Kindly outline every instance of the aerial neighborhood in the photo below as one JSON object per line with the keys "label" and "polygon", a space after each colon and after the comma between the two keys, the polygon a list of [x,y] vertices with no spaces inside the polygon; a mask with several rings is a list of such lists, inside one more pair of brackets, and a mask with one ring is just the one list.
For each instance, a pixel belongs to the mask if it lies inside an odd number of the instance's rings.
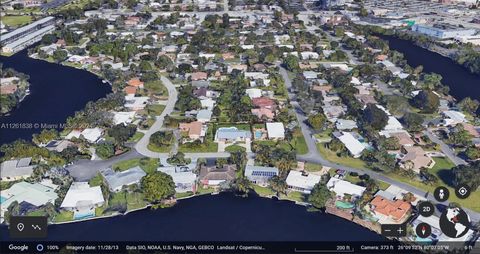
{"label": "aerial neighborhood", "polygon": [[[4,55],[12,54],[28,47],[29,57],[88,71],[96,75],[113,91],[105,97],[89,103],[67,119],[63,129],[45,128],[34,134],[31,140],[19,140],[1,146],[1,221],[8,223],[9,215],[48,215],[50,223],[62,223],[127,213],[138,209],[168,207],[185,198],[228,191],[243,196],[250,194],[290,201],[338,216],[380,233],[382,224],[407,224],[410,233],[400,240],[415,241],[419,239],[412,230],[417,224],[427,221],[440,233],[429,236],[429,242],[448,241],[448,236],[441,234],[437,220],[420,216],[417,209],[418,204],[427,200],[438,186],[447,186],[451,194],[451,202],[474,214],[472,220],[480,221],[480,121],[478,115],[479,102],[469,97],[456,101],[440,75],[409,65],[402,54],[390,48],[384,36],[391,29],[399,29],[410,36],[430,36],[430,21],[408,23],[388,18],[388,10],[380,17],[374,0],[349,1],[348,8],[329,10],[313,9],[312,1],[263,1],[271,4],[252,4],[248,1],[130,1],[101,1],[94,5],[89,2],[53,7],[21,5],[28,10],[48,9],[28,24],[15,29],[9,24],[0,41]],[[28,78],[12,70],[2,75],[1,96],[13,102],[2,113],[12,110],[28,92]],[[473,190],[468,200],[455,197],[453,184],[467,184]],[[466,243],[478,238],[478,229],[472,227],[463,238]],[[13,16],[19,5],[12,4],[10,9],[3,6],[2,15]],[[414,16],[414,11],[404,11],[404,20]],[[465,27],[477,35],[480,29]],[[387,1],[387,10],[396,1]],[[470,38],[457,33],[455,37]]]}

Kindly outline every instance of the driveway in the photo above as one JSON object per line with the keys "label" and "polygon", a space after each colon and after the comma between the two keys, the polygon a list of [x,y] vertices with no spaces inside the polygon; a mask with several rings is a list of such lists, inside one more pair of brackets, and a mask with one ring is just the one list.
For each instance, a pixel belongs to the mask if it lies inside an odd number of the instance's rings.
{"label": "driveway", "polygon": [[442,151],[456,166],[461,165],[465,165],[468,163],[456,155],[455,151],[452,149],[439,138],[433,133],[429,130],[425,130],[423,133],[428,136],[429,139],[433,142],[439,145]]}

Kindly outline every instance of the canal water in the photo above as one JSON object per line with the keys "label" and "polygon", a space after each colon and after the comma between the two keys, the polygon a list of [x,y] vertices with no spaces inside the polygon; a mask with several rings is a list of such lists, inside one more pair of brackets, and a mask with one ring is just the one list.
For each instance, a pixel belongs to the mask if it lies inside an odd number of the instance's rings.
{"label": "canal water", "polygon": [[[308,212],[304,206],[297,205],[292,202],[261,198],[251,195],[247,198],[237,197],[230,193],[222,193],[217,195],[206,195],[180,201],[174,206],[170,208],[151,210],[150,209],[133,212],[127,215],[81,222],[59,225],[52,225],[48,227],[48,240],[55,241],[216,241],[370,241],[385,241],[384,237],[356,224],[333,215],[315,212]],[[9,240],[7,227],[3,225],[0,229],[0,235],[2,239]]]}
{"label": "canal water", "polygon": [[449,86],[451,95],[459,101],[467,97],[474,99],[480,100],[480,75],[473,74],[465,68],[449,58],[415,45],[415,44],[409,41],[400,39],[396,37],[381,35],[380,37],[389,42],[389,47],[404,54],[404,56],[410,66],[415,67],[422,65],[423,67],[423,71],[427,73],[434,72],[440,74],[443,78],[442,83]]}
{"label": "canal water", "polygon": [[30,89],[30,93],[9,115],[0,117],[0,145],[12,142],[18,139],[23,139],[30,140],[34,133],[39,133],[43,128],[58,126],[59,130],[69,116],[73,116],[76,111],[83,109],[87,102],[96,100],[105,96],[111,92],[111,88],[108,84],[104,84],[97,76],[89,72],[40,60],[29,58],[26,49],[12,56],[8,57],[0,56],[0,63],[2,63],[4,68],[11,68],[29,75]]}

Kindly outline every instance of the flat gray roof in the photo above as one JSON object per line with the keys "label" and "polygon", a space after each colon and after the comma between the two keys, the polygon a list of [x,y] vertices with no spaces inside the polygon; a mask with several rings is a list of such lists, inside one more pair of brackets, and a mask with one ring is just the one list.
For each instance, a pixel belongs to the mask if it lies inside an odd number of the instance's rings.
{"label": "flat gray roof", "polygon": [[24,32],[35,27],[35,26],[40,25],[49,21],[54,20],[54,17],[50,16],[49,16],[36,21],[30,24],[19,28],[9,33],[2,35],[0,41],[3,41],[8,39],[11,37]]}

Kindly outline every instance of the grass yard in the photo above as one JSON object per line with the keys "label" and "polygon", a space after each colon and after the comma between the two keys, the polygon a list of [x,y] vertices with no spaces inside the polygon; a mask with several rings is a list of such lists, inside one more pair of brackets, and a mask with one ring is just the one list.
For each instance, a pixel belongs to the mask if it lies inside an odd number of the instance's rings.
{"label": "grass yard", "polygon": [[193,192],[189,191],[187,192],[179,193],[175,193],[175,198],[177,198],[177,199],[189,197],[194,195]]}
{"label": "grass yard", "polygon": [[55,222],[61,222],[72,221],[73,219],[73,212],[69,211],[62,211],[56,215],[54,219]]}
{"label": "grass yard", "polygon": [[144,135],[144,133],[140,132],[137,131],[128,141],[129,142],[138,142]]}
{"label": "grass yard", "polygon": [[310,172],[314,172],[321,171],[323,167],[323,166],[319,164],[310,163],[306,162],[308,163],[305,163],[305,170]]}
{"label": "grass yard", "polygon": [[7,26],[13,27],[22,26],[31,23],[32,20],[32,16],[22,15],[20,16],[2,16],[1,19],[2,23]]}
{"label": "grass yard", "polygon": [[153,117],[161,115],[164,109],[165,109],[165,105],[157,104],[149,104],[151,105],[147,105],[146,109],[145,109],[148,114],[149,115]]}
{"label": "grass yard", "polygon": [[449,171],[454,165],[452,162],[445,158],[435,158],[436,164],[432,169],[429,169],[430,172],[436,175],[440,179],[437,183],[432,185],[428,185],[414,179],[399,175],[393,172],[388,174],[387,175],[391,178],[408,184],[430,193],[431,195],[437,186],[446,186],[450,192],[450,196],[449,201],[458,203],[463,207],[471,209],[475,211],[480,212],[480,192],[478,191],[472,192],[468,199],[460,199],[453,193],[455,193],[454,189],[451,185],[451,179],[452,175],[449,176]]}
{"label": "grass yard", "polygon": [[194,153],[217,152],[218,150],[218,144],[212,141],[204,141],[201,145],[197,146],[190,146],[187,144],[180,144],[179,147],[178,151],[185,153]]}
{"label": "grass yard", "polygon": [[282,195],[284,199],[285,198],[294,201],[301,202],[305,202],[306,200],[305,194],[297,191],[290,191],[286,196]]}
{"label": "grass yard", "polygon": [[159,147],[153,144],[149,143],[147,147],[150,151],[161,153],[168,153],[172,150],[173,146],[173,143],[172,145]]}
{"label": "grass yard", "polygon": [[231,145],[225,148],[226,153],[227,152],[237,152],[241,151],[245,152],[246,150],[246,148],[242,146],[236,145]]}
{"label": "grass yard", "polygon": [[253,189],[258,195],[263,197],[275,195],[275,192],[269,188],[268,187],[264,187],[257,185],[254,184],[253,187]]}
{"label": "grass yard", "polygon": [[100,186],[103,182],[103,178],[99,172],[96,176],[89,180],[89,184],[91,187]]}
{"label": "grass yard", "polygon": [[153,80],[155,81],[150,81],[145,83],[144,86],[144,88],[148,90],[148,92],[158,96],[167,96],[168,98],[168,91],[161,81],[159,80]]}
{"label": "grass yard", "polygon": [[305,140],[303,135],[301,131],[300,130],[296,130],[293,134],[293,140],[291,141],[291,145],[296,149],[296,153],[300,155],[307,154],[308,152],[308,147]]}
{"label": "grass yard", "polygon": [[206,188],[202,187],[204,186],[198,185],[197,192],[198,195],[201,195],[213,193],[215,190],[215,189],[211,187]]}
{"label": "grass yard", "polygon": [[362,160],[353,158],[354,157],[340,157],[334,152],[326,148],[325,148],[323,144],[317,144],[317,148],[320,154],[326,159],[332,162],[351,167],[356,168],[366,168],[366,164]]}
{"label": "grass yard", "polygon": [[156,171],[159,166],[159,159],[149,158],[144,157],[146,158],[137,158],[118,162],[112,166],[114,170],[119,171],[123,171],[136,166],[140,166],[146,173],[151,173]]}

